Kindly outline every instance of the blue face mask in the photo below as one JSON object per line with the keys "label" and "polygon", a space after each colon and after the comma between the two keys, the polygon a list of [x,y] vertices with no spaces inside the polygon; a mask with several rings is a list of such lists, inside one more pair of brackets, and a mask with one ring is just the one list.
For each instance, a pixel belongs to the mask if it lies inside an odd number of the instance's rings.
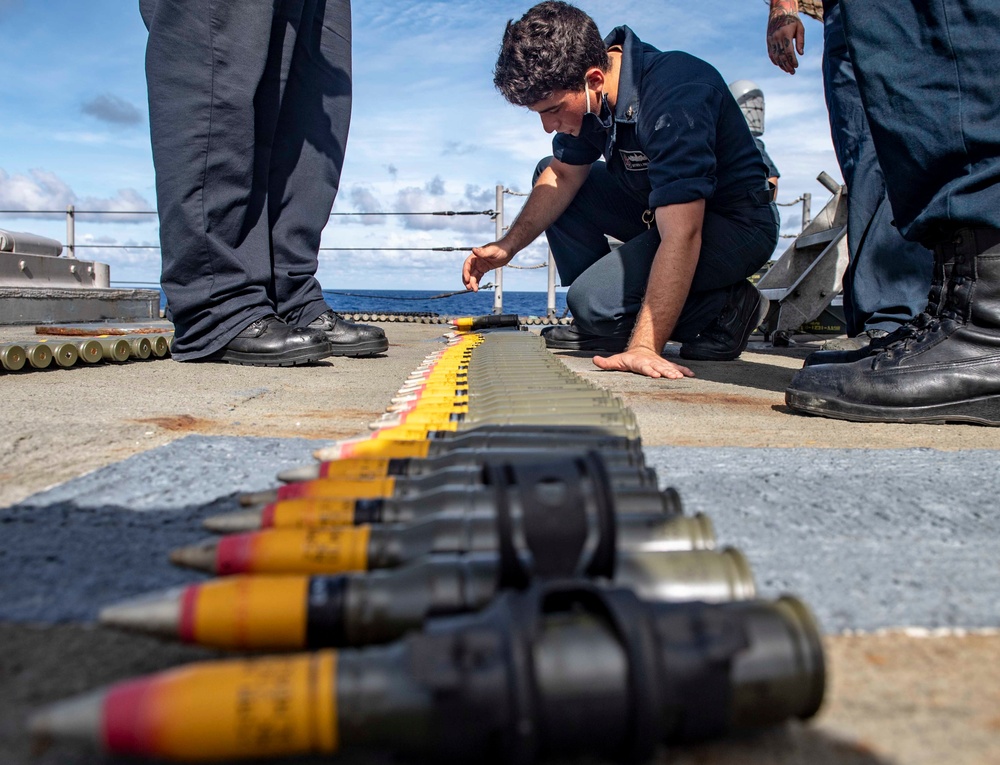
{"label": "blue face mask", "polygon": [[[601,93],[601,104],[599,113],[593,113],[590,108],[590,92],[588,84],[585,79],[585,92],[587,104],[587,110],[583,119],[583,123],[587,130],[607,130],[611,128],[613,121],[613,116],[608,101],[607,93]],[[588,121],[592,124],[587,125]]]}

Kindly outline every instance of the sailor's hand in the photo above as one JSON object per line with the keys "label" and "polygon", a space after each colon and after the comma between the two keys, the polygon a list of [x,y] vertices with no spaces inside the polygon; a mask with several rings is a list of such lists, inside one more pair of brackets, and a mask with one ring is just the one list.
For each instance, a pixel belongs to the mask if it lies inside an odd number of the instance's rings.
{"label": "sailor's hand", "polygon": [[796,13],[775,9],[772,3],[772,10],[767,29],[766,41],[769,58],[774,64],[789,74],[793,75],[798,66],[797,52],[801,56],[804,52],[804,26]]}
{"label": "sailor's hand", "polygon": [[467,290],[478,291],[481,278],[490,271],[507,265],[513,257],[513,253],[510,253],[496,242],[479,247],[473,248],[472,253],[466,260],[463,267],[462,279]]}
{"label": "sailor's hand", "polygon": [[628,349],[622,353],[606,357],[602,356],[594,356],[593,363],[599,368],[609,371],[624,371],[642,375],[652,378],[681,379],[685,377],[695,377],[693,371],[686,367],[672,363],[651,349],[641,348]]}

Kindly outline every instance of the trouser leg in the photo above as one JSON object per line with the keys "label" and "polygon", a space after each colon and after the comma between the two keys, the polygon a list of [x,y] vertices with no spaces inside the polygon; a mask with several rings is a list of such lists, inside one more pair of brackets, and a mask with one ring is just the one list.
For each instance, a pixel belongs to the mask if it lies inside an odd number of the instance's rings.
{"label": "trouser leg", "polygon": [[[563,286],[570,286],[566,301],[578,326],[585,333],[606,336],[627,336],[631,331],[643,301],[650,271],[660,240],[658,232],[641,221],[645,207],[627,194],[600,163],[595,163],[587,180],[567,210],[546,233]],[[702,247],[691,288],[671,339],[683,342],[693,339],[721,313],[733,285],[757,271],[772,253],[777,239],[777,214],[773,204],[726,211],[725,215],[708,210],[703,224]],[[625,243],[611,252],[605,235],[619,239]]]}
{"label": "trouser leg", "polygon": [[350,0],[287,0],[282,5],[289,33],[284,46],[282,94],[271,155],[268,192],[268,214],[271,226],[274,295],[278,313],[290,324],[304,326],[328,309],[316,276],[321,234],[326,225],[338,189],[350,122],[352,91]]}
{"label": "trouser leg", "polygon": [[953,231],[964,226],[1000,228],[1000,111],[994,64],[1000,45],[1000,6],[993,0],[934,0],[930,2],[870,2],[866,0],[841,0],[848,45],[881,166],[893,168],[885,179],[895,220],[906,239],[931,245],[950,238]]}
{"label": "trouser leg", "polygon": [[895,341],[873,355],[852,364],[810,366],[795,375],[785,397],[792,409],[848,419],[909,422],[969,421],[1000,426],[1000,172],[1000,99],[995,94],[990,73],[1000,39],[1000,9],[985,0],[939,0],[929,3],[871,3],[842,0],[847,36],[876,147],[883,167],[893,168],[885,180],[895,217],[906,237],[935,245],[935,281],[947,279],[947,286],[932,289],[930,303],[939,309],[921,317]]}
{"label": "trouser leg", "polygon": [[847,186],[849,264],[844,276],[843,299],[848,336],[872,329],[892,331],[918,314],[926,305],[932,265],[932,252],[919,244],[906,241],[892,224],[892,214],[887,201],[883,176],[873,144],[844,34],[839,3],[827,0],[824,17],[824,82],[834,148]]}
{"label": "trouser leg", "polygon": [[[777,235],[777,213],[771,205],[737,211],[728,211],[726,215],[707,210],[703,226],[701,251],[689,292],[670,339],[679,342],[691,341],[719,316],[726,304],[733,286],[756,272],[773,252]],[[592,334],[621,336],[630,334],[644,299],[649,275],[660,240],[658,231],[650,229],[629,241],[595,263],[578,278],[567,294],[567,303],[582,330]]]}
{"label": "trouser leg", "polygon": [[212,0],[158,0],[141,7],[149,28],[146,62],[152,150],[156,179],[162,253],[162,283],[175,327],[174,356],[180,360],[198,358],[221,348],[249,323],[275,311],[267,291],[272,277],[265,210],[265,192],[255,175],[259,148],[255,137],[254,96],[266,65],[272,18],[271,3]]}

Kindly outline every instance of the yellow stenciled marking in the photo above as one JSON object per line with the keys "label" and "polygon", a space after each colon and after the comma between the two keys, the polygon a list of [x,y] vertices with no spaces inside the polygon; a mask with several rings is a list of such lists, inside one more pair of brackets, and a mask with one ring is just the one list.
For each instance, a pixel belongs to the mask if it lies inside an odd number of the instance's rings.
{"label": "yellow stenciled marking", "polygon": [[336,573],[366,570],[370,526],[361,526],[352,528],[320,529],[274,529],[259,533],[254,549],[255,557],[253,568],[254,573],[294,573],[305,574]]}
{"label": "yellow stenciled marking", "polygon": [[209,581],[199,586],[196,604],[194,638],[200,644],[231,648],[267,647],[281,649],[296,649],[305,645],[306,637],[308,576],[235,576],[228,578]]}
{"label": "yellow stenciled marking", "polygon": [[324,477],[311,482],[307,486],[306,491],[300,496],[307,497],[374,498],[391,496],[395,488],[395,477],[383,477],[371,480],[361,479],[343,479],[336,477]]}
{"label": "yellow stenciled marking", "polygon": [[362,480],[368,480],[385,477],[390,467],[390,457],[380,458],[349,459],[331,462],[324,465],[324,478],[338,479],[343,478],[352,478]]}
{"label": "yellow stenciled marking", "polygon": [[427,433],[431,430],[454,431],[458,429],[458,422],[444,422],[433,426],[427,425],[409,425],[405,424],[394,427],[382,429],[375,435],[374,440],[398,441],[424,441],[427,437]]}
{"label": "yellow stenciled marking", "polygon": [[338,731],[336,693],[336,651],[324,651],[290,657],[195,664],[163,675],[156,684],[149,711],[155,718],[155,755],[194,761],[316,753],[333,754],[338,748]]}
{"label": "yellow stenciled marking", "polygon": [[469,398],[467,389],[460,393],[456,392],[456,389],[447,389],[440,391],[428,392],[412,400],[414,405],[424,405],[428,403],[435,404],[469,404]]}
{"label": "yellow stenciled marking", "polygon": [[430,442],[425,440],[394,440],[389,438],[383,439],[377,438],[355,443],[352,447],[356,456],[365,456],[369,455],[390,458],[426,457],[429,452]]}
{"label": "yellow stenciled marking", "polygon": [[355,511],[355,500],[340,498],[302,498],[275,503],[271,525],[275,528],[345,527],[354,525]]}
{"label": "yellow stenciled marking", "polygon": [[405,418],[402,424],[404,426],[412,426],[415,424],[426,425],[428,430],[437,429],[437,425],[449,423],[450,412],[414,410],[403,414]]}
{"label": "yellow stenciled marking", "polygon": [[402,414],[407,414],[419,412],[432,412],[440,414],[448,414],[468,411],[468,405],[467,401],[456,402],[452,401],[437,400],[437,401],[420,402],[416,404],[411,408],[400,412]]}

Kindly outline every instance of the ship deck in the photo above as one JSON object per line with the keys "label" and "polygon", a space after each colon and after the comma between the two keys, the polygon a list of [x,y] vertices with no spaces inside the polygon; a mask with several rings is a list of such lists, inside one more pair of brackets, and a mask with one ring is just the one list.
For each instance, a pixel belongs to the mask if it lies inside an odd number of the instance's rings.
{"label": "ship deck", "polygon": [[[800,342],[778,350],[757,339],[738,362],[689,362],[698,377],[677,382],[598,371],[587,354],[559,354],[568,367],[621,396],[638,417],[646,452],[663,485],[676,485],[689,512],[703,511],[713,518],[721,544],[741,547],[754,570],[762,597],[793,591],[812,607],[824,629],[829,669],[827,701],[816,719],[751,737],[665,752],[659,758],[670,763],[983,763],[1000,761],[1000,568],[995,560],[1000,521],[996,500],[1000,429],[971,426],[857,424],[795,415],[784,406],[783,390],[817,338],[796,338]],[[274,485],[277,470],[308,461],[316,446],[366,431],[410,371],[439,344],[444,325],[386,323],[390,352],[375,359],[338,359],[293,369],[178,363],[168,359],[0,374],[7,415],[0,426],[0,565],[0,763],[93,763],[89,754],[63,749],[32,753],[22,725],[26,714],[37,706],[102,684],[208,655],[206,651],[103,630],[92,625],[97,607],[123,597],[197,578],[167,565],[167,550],[204,536],[197,519],[233,504],[236,493]],[[0,341],[33,339],[33,328],[3,327]]]}

